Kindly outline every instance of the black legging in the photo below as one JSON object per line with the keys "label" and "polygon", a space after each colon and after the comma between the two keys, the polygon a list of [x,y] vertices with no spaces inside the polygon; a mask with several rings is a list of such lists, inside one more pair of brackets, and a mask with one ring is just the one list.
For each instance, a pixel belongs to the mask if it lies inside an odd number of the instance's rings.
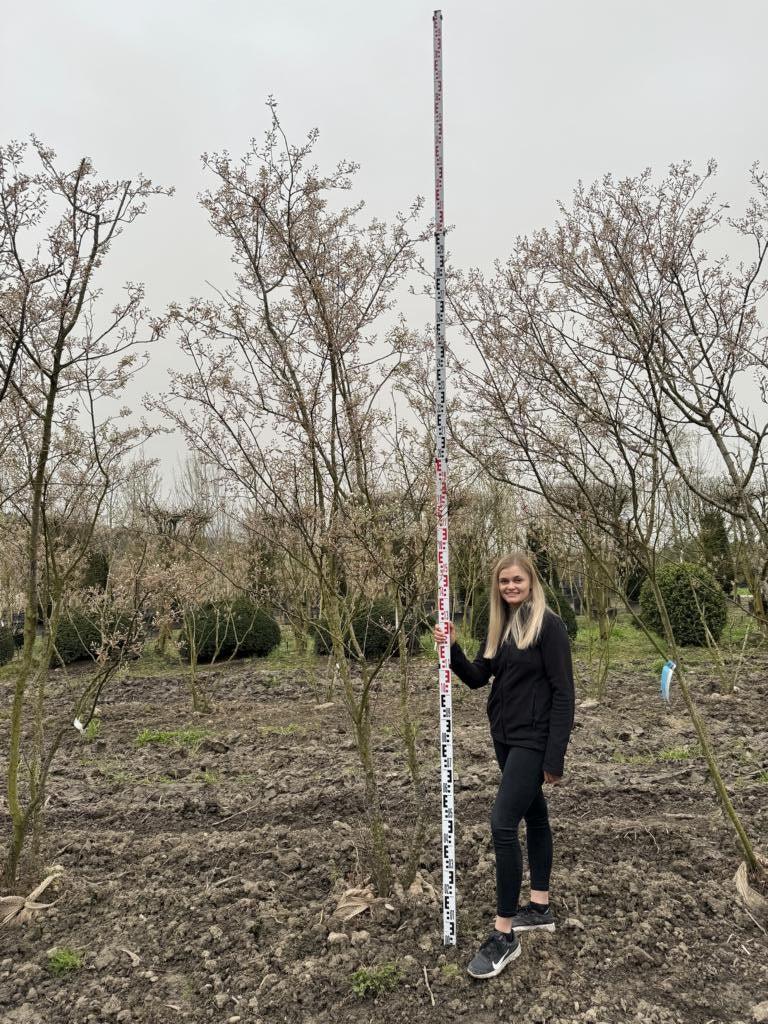
{"label": "black legging", "polygon": [[519,747],[507,745],[494,740],[495,752],[503,773],[491,817],[491,826],[496,856],[497,914],[501,917],[510,917],[517,911],[522,878],[522,855],[517,830],[522,818],[526,820],[527,848],[532,890],[548,891],[552,862],[552,836],[548,817],[547,804],[542,791],[543,775],[543,753]]}

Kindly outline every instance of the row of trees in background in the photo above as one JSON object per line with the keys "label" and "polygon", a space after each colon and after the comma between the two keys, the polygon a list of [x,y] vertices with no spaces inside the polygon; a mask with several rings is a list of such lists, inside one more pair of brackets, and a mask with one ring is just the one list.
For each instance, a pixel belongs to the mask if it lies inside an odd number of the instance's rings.
{"label": "row of trees in background", "polygon": [[[299,653],[326,652],[357,743],[368,811],[370,866],[380,892],[389,891],[397,865],[412,876],[425,834],[425,800],[411,700],[414,640],[428,624],[434,588],[431,341],[397,314],[398,295],[423,272],[421,202],[390,224],[363,220],[362,203],[345,204],[357,167],[345,161],[327,175],[311,164],[314,136],[297,148],[286,140],[273,106],[271,130],[239,163],[227,154],[204,157],[213,185],[201,198],[214,232],[228,244],[234,269],[231,285],[152,317],[136,284],[107,312],[97,284],[104,258],[150,199],[167,193],[144,179],[113,184],[98,179],[88,160],[66,173],[41,144],[0,149],[0,649],[7,661],[17,639],[8,758],[8,807],[14,827],[5,862],[6,882],[13,885],[27,836],[38,837],[49,767],[75,716],[85,723],[109,678],[149,643],[161,657],[173,643],[187,662],[193,708],[211,710],[197,663],[269,652],[287,625]],[[599,624],[593,686],[604,695],[616,609],[623,605],[678,663],[680,684],[720,798],[754,869],[758,861],[728,796],[687,682],[684,643],[717,644],[727,596],[740,584],[749,590],[757,630],[764,629],[768,546],[764,449],[766,348],[761,320],[768,199],[762,174],[752,171],[753,197],[744,218],[727,220],[702,179],[682,165],[658,182],[651,175],[579,189],[555,228],[522,240],[489,280],[477,271],[451,274],[450,299],[453,319],[451,516],[452,586],[468,632],[482,635],[490,562],[505,549],[527,546],[536,558],[553,604],[576,630],[574,606]],[[137,452],[153,431],[118,405],[120,396],[157,339],[175,335],[184,358],[146,407],[183,434],[191,460],[173,498],[165,501],[156,468]],[[388,829],[375,752],[375,693],[385,664],[395,658],[403,753],[417,808],[410,832]],[[48,669],[82,655],[93,661],[61,723],[47,718]],[[711,259],[704,248],[728,226],[746,254],[742,263]]]}

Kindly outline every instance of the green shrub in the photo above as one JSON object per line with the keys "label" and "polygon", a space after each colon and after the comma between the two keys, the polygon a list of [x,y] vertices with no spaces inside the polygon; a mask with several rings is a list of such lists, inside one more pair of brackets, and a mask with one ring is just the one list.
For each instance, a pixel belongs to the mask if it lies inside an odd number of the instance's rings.
{"label": "green shrub", "polygon": [[559,591],[554,591],[545,584],[544,588],[547,602],[550,608],[558,614],[564,623],[569,637],[572,641],[577,637],[578,627],[576,616],[572,606],[569,601],[566,595]]}
{"label": "green shrub", "polygon": [[107,627],[106,634],[101,633],[101,624],[79,610],[72,610],[62,616],[57,629],[55,642],[58,655],[58,663],[65,665],[81,660],[92,658],[107,644],[105,652],[107,657],[119,660],[125,653],[126,647],[131,647],[143,633],[143,623],[128,612],[116,614]]}
{"label": "green shrub", "polygon": [[[357,646],[363,651],[364,657],[368,660],[375,660],[383,656],[393,643],[391,654],[395,657],[398,653],[398,645],[395,639],[398,618],[395,604],[387,598],[378,598],[370,602],[362,603],[352,619],[351,625],[358,645],[352,646],[349,636],[345,637],[345,649],[348,657],[358,657]],[[316,625],[314,637],[315,652],[319,655],[330,655],[333,651],[327,620],[322,620]],[[419,642],[423,623],[417,623],[416,616],[408,616],[403,624],[409,652],[413,654],[419,650]]]}
{"label": "green shrub", "polygon": [[[657,569],[655,578],[665,604],[675,640],[680,645],[705,646],[707,628],[716,642],[720,638],[727,618],[726,598],[713,573],[705,567],[697,564],[684,562],[667,564]],[[647,627],[663,636],[662,624],[650,580],[646,580],[641,588],[640,599],[640,614]]]}
{"label": "green shrub", "polygon": [[9,663],[14,657],[16,646],[14,642],[14,636],[11,626],[4,623],[0,623],[0,666]]}
{"label": "green shrub", "polygon": [[701,513],[700,522],[699,544],[703,556],[703,560],[727,596],[733,591],[734,579],[736,572],[723,513],[718,509],[710,509]]}
{"label": "green shrub", "polygon": [[245,598],[236,600],[232,607],[232,619],[237,638],[241,645],[240,649],[246,656],[265,657],[281,643],[281,632],[278,623],[271,615]]}
{"label": "green shrub", "polygon": [[[396,613],[394,604],[383,597],[365,605],[353,616],[352,627],[356,640],[366,659],[376,659],[385,654],[392,644],[396,629]],[[396,645],[391,652],[397,653]]]}
{"label": "green shrub", "polygon": [[179,643],[180,655],[188,661],[191,657],[191,641],[194,640],[197,651],[197,661],[205,663],[237,657],[264,657],[280,644],[281,636],[280,628],[274,618],[247,598],[239,598],[232,602],[208,602],[195,609],[187,618]]}
{"label": "green shrub", "polygon": [[[572,641],[577,635],[578,627],[575,613],[566,596],[561,592],[552,590],[547,584],[543,584],[547,604],[564,622],[569,637]],[[481,640],[485,638],[487,634],[489,619],[489,602],[488,591],[484,590],[476,595],[473,611],[472,630],[474,636]]]}
{"label": "green shrub", "polygon": [[63,615],[59,622],[55,637],[55,644],[59,664],[64,665],[88,658],[93,658],[101,642],[101,634],[98,624],[80,611],[74,610]]}

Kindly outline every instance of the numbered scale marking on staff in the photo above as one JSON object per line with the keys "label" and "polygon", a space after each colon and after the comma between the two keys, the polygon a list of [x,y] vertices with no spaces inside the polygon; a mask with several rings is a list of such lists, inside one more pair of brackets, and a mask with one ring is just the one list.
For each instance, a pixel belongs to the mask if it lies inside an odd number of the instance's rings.
{"label": "numbered scale marking on staff", "polygon": [[[437,513],[438,624],[444,628],[450,617],[449,598],[448,519],[446,447],[445,269],[445,233],[443,177],[442,13],[436,10],[433,17],[435,189],[435,279],[436,445],[435,454]],[[455,945],[457,940],[455,877],[455,848],[451,679],[450,660],[450,638],[448,634],[439,646],[440,744],[442,801],[443,923],[444,945]]]}

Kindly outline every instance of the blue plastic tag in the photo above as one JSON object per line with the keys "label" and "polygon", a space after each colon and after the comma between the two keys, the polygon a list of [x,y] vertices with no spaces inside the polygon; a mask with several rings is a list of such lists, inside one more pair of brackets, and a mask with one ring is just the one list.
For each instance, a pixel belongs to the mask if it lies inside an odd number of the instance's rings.
{"label": "blue plastic tag", "polygon": [[663,701],[668,702],[669,700],[670,685],[672,677],[676,667],[676,663],[671,659],[666,662],[661,671],[660,684],[660,696]]}

